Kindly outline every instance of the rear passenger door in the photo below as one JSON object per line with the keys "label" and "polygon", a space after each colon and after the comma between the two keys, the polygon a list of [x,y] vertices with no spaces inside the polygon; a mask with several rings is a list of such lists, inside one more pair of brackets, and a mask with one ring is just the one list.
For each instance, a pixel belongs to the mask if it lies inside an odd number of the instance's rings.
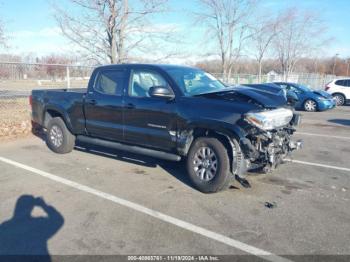
{"label": "rear passenger door", "polygon": [[123,141],[123,94],[128,82],[128,70],[124,69],[102,69],[96,76],[92,89],[91,86],[85,100],[85,107],[86,128],[89,135],[96,137],[118,141]]}
{"label": "rear passenger door", "polygon": [[135,69],[130,72],[130,81],[128,91],[125,97],[124,126],[124,131],[125,141],[132,144],[141,145],[167,151],[173,151],[176,146],[176,105],[174,100],[170,101],[163,98],[154,98],[149,96],[148,92],[151,87],[156,86],[171,88],[166,79],[158,72],[146,69]]}
{"label": "rear passenger door", "polygon": [[336,89],[334,93],[338,92],[338,91],[345,95],[346,99],[350,99],[350,79],[345,79],[343,80],[338,80],[335,82],[335,86],[336,84],[338,90],[337,91]]}
{"label": "rear passenger door", "polygon": [[344,93],[346,97],[347,101],[348,100],[350,99],[350,79],[346,79],[348,80],[345,80],[345,84]]}

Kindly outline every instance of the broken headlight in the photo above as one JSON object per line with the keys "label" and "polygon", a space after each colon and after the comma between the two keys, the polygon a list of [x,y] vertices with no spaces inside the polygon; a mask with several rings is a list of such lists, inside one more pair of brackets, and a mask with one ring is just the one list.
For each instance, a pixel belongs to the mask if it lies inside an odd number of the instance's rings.
{"label": "broken headlight", "polygon": [[280,108],[280,109],[258,112],[251,112],[246,114],[245,116],[245,120],[249,123],[263,130],[270,130],[278,128],[286,125],[292,120],[293,114],[292,110],[284,108]]}

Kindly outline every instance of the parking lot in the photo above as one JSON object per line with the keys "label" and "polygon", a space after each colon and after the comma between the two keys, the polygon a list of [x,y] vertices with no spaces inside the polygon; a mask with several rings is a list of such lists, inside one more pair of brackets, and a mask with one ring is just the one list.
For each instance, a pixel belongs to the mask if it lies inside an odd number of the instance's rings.
{"label": "parking lot", "polygon": [[[344,106],[330,111],[313,113],[303,113],[303,121],[295,137],[304,140],[304,148],[294,154],[292,161],[280,166],[271,174],[251,174],[248,178],[253,188],[244,189],[236,182],[226,191],[214,194],[202,194],[191,187],[184,168],[179,164],[98,148],[85,149],[85,145],[78,145],[71,154],[59,155],[52,153],[41,138],[33,137],[1,143],[0,148],[0,223],[12,220],[17,200],[24,195],[39,197],[55,209],[57,229],[53,230],[48,223],[31,227],[25,225],[33,222],[29,218],[20,220],[26,230],[8,229],[6,237],[18,243],[14,249],[31,253],[41,252],[44,245],[50,255],[104,255],[121,254],[125,255],[142,254],[156,255],[163,254],[257,255],[269,260],[277,261],[283,257],[293,260],[302,259],[297,255],[350,255],[349,235],[350,227],[350,106]],[[32,212],[33,217],[48,216],[38,205]],[[34,245],[22,247],[19,239],[31,240]],[[266,202],[272,203],[269,209]]]}

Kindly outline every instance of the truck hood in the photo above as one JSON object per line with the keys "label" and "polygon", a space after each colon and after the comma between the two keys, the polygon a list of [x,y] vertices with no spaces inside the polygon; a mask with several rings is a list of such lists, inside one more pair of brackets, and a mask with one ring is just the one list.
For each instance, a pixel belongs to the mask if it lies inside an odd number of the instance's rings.
{"label": "truck hood", "polygon": [[251,103],[263,108],[276,108],[287,105],[287,101],[286,96],[283,90],[277,93],[267,90],[263,90],[255,88],[243,86],[237,86],[233,87],[230,87],[226,90],[218,92],[207,93],[198,95],[197,96],[203,97],[211,99],[230,101]]}

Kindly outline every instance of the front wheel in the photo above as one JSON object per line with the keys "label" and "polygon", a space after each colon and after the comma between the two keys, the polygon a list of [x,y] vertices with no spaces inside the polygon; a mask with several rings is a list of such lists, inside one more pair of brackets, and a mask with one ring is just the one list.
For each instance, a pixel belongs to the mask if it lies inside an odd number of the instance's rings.
{"label": "front wheel", "polygon": [[336,104],[337,106],[341,106],[345,104],[345,99],[344,95],[340,94],[336,94],[332,96],[334,97],[334,100],[335,98]]}
{"label": "front wheel", "polygon": [[47,131],[46,141],[47,145],[50,149],[56,153],[63,154],[68,153],[72,151],[75,145],[75,136],[69,131],[61,117],[55,117],[50,120],[48,124]]}
{"label": "front wheel", "polygon": [[204,193],[210,193],[217,192],[225,188],[228,184],[230,180],[230,168],[228,152],[224,145],[216,138],[202,137],[195,140],[189,151],[187,158],[187,170],[191,181],[198,190]]}
{"label": "front wheel", "polygon": [[305,101],[304,104],[304,110],[308,112],[315,112],[317,109],[317,103],[313,100],[309,99]]}

